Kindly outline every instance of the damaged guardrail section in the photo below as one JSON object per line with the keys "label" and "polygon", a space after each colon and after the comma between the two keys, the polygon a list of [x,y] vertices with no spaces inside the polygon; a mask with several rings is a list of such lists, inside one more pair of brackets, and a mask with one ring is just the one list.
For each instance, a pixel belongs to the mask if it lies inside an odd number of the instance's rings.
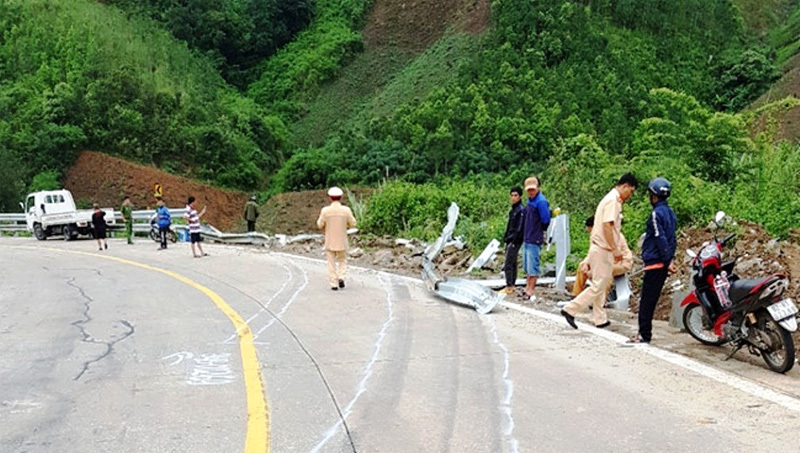
{"label": "damaged guardrail section", "polygon": [[473,308],[481,314],[488,314],[502,300],[502,296],[488,288],[473,281],[459,278],[449,278],[441,276],[437,273],[434,261],[452,238],[459,214],[459,207],[453,202],[448,209],[448,221],[438,239],[427,248],[423,256],[422,271],[422,278],[429,290],[439,297],[463,305]]}

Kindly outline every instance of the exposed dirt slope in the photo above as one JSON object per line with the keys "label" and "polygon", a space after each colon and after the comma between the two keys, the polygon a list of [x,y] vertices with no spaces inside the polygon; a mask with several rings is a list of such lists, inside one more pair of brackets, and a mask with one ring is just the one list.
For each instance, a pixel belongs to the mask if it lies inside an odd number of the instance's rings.
{"label": "exposed dirt slope", "polygon": [[[280,194],[272,197],[260,208],[260,215],[257,224],[257,229],[271,234],[288,234],[293,235],[303,233],[320,233],[315,223],[322,208],[330,203],[325,190],[315,190]],[[343,204],[350,206],[358,217],[358,211],[353,202],[358,203],[364,203],[374,189],[364,188],[349,189],[354,197],[352,201],[347,197],[343,200]]]}
{"label": "exposed dirt slope", "polygon": [[490,0],[376,0],[370,13],[364,32],[365,48],[370,49],[392,46],[404,49],[421,51],[443,36],[448,29],[476,34],[482,33],[488,25],[490,12]]}
{"label": "exposed dirt slope", "polygon": [[156,182],[163,186],[164,199],[169,207],[183,207],[189,195],[195,196],[199,207],[207,206],[208,210],[203,220],[223,231],[231,230],[241,222],[243,210],[248,196],[242,192],[220,189],[167,173],[155,168],[131,163],[122,159],[95,152],[86,151],[81,154],[73,167],[69,170],[64,179],[64,186],[72,192],[76,200],[96,202],[103,206],[119,207],[124,196],[128,195],[137,209],[153,208],[155,203],[153,190]]}

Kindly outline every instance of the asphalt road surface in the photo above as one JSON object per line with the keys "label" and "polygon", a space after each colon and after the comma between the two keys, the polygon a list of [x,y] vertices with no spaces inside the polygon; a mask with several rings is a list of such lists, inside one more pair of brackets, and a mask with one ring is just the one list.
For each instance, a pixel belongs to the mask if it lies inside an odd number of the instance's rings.
{"label": "asphalt road surface", "polygon": [[206,245],[210,256],[193,260],[188,244],[176,244],[164,252],[142,238],[133,247],[112,239],[108,251],[96,251],[94,241],[36,241],[30,238],[0,238],[0,452],[485,452],[796,451],[800,446],[797,431],[800,399],[784,390],[771,399],[758,392],[764,385],[744,376],[747,390],[728,381],[729,370],[713,376],[648,352],[648,346],[624,347],[586,328],[571,330],[561,320],[501,307],[487,317],[430,296],[419,281],[353,268],[344,290],[333,292],[327,286],[324,263],[260,250]]}

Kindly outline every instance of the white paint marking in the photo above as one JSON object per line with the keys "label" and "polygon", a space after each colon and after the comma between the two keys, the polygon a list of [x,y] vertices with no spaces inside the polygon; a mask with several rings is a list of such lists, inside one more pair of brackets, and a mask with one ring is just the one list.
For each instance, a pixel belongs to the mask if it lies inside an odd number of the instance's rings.
{"label": "white paint marking", "polygon": [[[766,400],[796,412],[800,412],[800,399],[778,392],[736,375],[717,369],[681,355],[645,344],[638,344],[633,349],[660,359],[739,390],[752,396]],[[501,302],[500,306],[505,306],[537,317],[566,325],[563,316],[556,314],[544,312],[513,303]],[[628,338],[619,334],[601,329],[592,328],[581,330],[619,344],[626,344]],[[590,327],[585,324],[579,323],[580,325]]]}
{"label": "white paint marking", "polygon": [[169,365],[171,366],[176,365],[180,363],[184,360],[188,360],[193,358],[193,354],[189,352],[180,352],[163,357],[161,360],[165,360],[174,359]]}
{"label": "white paint marking", "polygon": [[[373,366],[377,362],[382,346],[383,341],[387,334],[390,325],[394,319],[391,281],[387,283],[381,275],[380,280],[386,291],[387,318],[380,330],[373,348],[373,353],[369,361],[362,372],[362,377],[358,385],[354,396],[342,412],[342,418],[347,419],[352,412],[353,408],[360,397],[367,389],[367,384],[373,372]],[[311,451],[313,453],[319,452],[322,447],[336,434],[343,423],[343,420],[339,420],[324,433],[324,437],[320,441]]]}
{"label": "white paint marking", "polygon": [[[283,285],[279,289],[278,291],[271,296],[259,311],[245,321],[245,324],[249,326],[251,322],[257,318],[261,314],[265,312],[270,305],[285,289],[293,279],[293,275],[287,265],[281,264],[288,276],[284,281]],[[236,330],[236,332],[222,342],[224,344],[233,344],[241,332],[242,326]]]}
{"label": "white paint marking", "polygon": [[232,383],[235,379],[235,375],[229,364],[230,353],[222,354],[204,354],[199,357],[194,359],[195,363],[186,384],[199,386],[222,385]]}
{"label": "white paint marking", "polygon": [[309,282],[308,276],[306,271],[301,267],[294,264],[303,274],[303,282],[301,286],[293,293],[287,302],[282,308],[280,312],[276,313],[274,318],[270,319],[264,326],[254,333],[253,340],[254,341],[258,339],[260,335],[276,322],[276,318],[281,318],[299,295],[307,286]]}
{"label": "white paint marking", "polygon": [[192,362],[192,368],[188,375],[187,384],[200,386],[207,385],[222,385],[234,382],[236,376],[229,365],[230,353],[216,354],[203,354],[197,357],[191,352],[182,351],[162,358],[161,360],[173,360],[168,364],[171,366],[177,365],[183,362],[184,360]]}
{"label": "white paint marking", "polygon": [[510,452],[515,453],[519,452],[519,443],[513,434],[515,426],[513,415],[512,399],[514,391],[514,385],[513,381],[510,377],[510,354],[508,349],[500,340],[493,317],[489,315],[481,315],[483,323],[489,327],[493,342],[503,352],[504,364],[503,374],[502,376],[505,388],[505,396],[501,403],[499,409],[505,416],[505,429],[503,433],[507,440]]}

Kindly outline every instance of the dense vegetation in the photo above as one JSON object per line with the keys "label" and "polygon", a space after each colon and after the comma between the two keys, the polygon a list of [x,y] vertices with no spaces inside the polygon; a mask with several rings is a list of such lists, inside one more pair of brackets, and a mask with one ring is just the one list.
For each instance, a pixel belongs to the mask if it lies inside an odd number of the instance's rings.
{"label": "dense vegetation", "polygon": [[282,160],[282,145],[286,138],[286,129],[282,121],[228,86],[208,59],[198,57],[151,21],[127,17],[118,9],[87,0],[26,0],[0,2],[0,158],[7,169],[0,178],[2,210],[16,209],[16,202],[35,174],[44,171],[61,171],[72,163],[79,151],[86,148],[104,151],[144,163],[153,163],[171,171],[180,172],[224,186],[243,188],[257,188],[266,174],[276,171]]}
{"label": "dense vegetation", "polygon": [[[381,185],[366,212],[365,226],[372,232],[430,237],[439,232],[449,200],[463,205],[460,230],[479,248],[503,226],[508,188],[532,172],[540,175],[552,204],[572,213],[576,228],[621,172],[632,170],[644,181],[658,174],[675,182],[674,206],[682,224],[705,222],[717,208],[762,223],[779,235],[800,224],[800,159],[795,144],[777,143],[767,130],[753,139],[747,124],[758,112],[741,113],[779,78],[797,53],[800,10],[797,0],[685,0],[678,2],[642,0],[494,0],[489,31],[482,36],[446,35],[422,54],[390,47],[364,52],[361,31],[371,0],[143,0],[2,0],[0,10],[0,158],[9,169],[0,174],[0,210],[13,209],[22,191],[52,183],[82,148],[96,149],[230,187],[275,192],[347,184]],[[637,237],[648,207],[643,195],[626,208],[626,232]]]}
{"label": "dense vegetation", "polygon": [[207,56],[218,66],[223,77],[230,83],[244,89],[257,75],[255,69],[262,61],[271,56],[308,25],[311,18],[311,0],[248,0],[228,1],[206,0],[106,0],[105,3],[116,5],[127,11],[149,17],[162,24],[177,38],[186,42],[190,48],[195,49]]}

